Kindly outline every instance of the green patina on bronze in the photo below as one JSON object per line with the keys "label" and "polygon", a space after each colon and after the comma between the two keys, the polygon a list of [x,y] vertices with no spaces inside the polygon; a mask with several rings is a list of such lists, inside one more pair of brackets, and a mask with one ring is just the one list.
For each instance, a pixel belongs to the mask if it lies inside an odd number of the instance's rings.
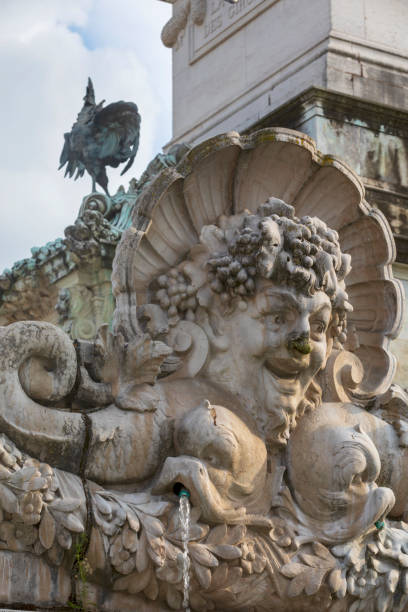
{"label": "green patina on bronze", "polygon": [[106,172],[106,166],[118,167],[122,162],[128,162],[120,174],[123,175],[132,165],[138,149],[141,118],[135,103],[120,101],[103,107],[104,101],[96,104],[93,83],[89,77],[83,107],[79,113],[71,131],[64,134],[64,145],[60,158],[59,170],[66,164],[65,176],[77,178],[83,176],[86,170],[92,178],[92,189],[94,193],[96,184],[100,185],[108,196],[108,178]]}
{"label": "green patina on bronze", "polygon": [[110,277],[115,250],[123,232],[132,225],[132,217],[140,206],[138,198],[148,184],[152,182],[163,169],[170,169],[177,165],[191,147],[185,144],[176,144],[165,154],[160,153],[151,161],[138,180],[132,178],[126,191],[122,185],[112,197],[96,191],[84,197],[76,222],[65,229],[65,237],[31,249],[31,257],[20,260],[0,274],[0,325],[5,325],[22,319],[49,320],[56,309],[58,315],[58,324],[74,338],[90,339],[94,337],[99,326],[104,323],[110,323],[114,307],[114,300],[111,290]]}

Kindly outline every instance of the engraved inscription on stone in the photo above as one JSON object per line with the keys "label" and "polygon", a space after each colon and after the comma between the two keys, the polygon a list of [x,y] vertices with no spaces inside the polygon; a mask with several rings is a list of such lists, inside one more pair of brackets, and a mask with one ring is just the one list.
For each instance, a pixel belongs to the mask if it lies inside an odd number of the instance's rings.
{"label": "engraved inscription on stone", "polygon": [[241,0],[236,4],[229,4],[222,0],[208,0],[208,6],[205,20],[202,25],[191,25],[190,52],[190,61],[193,62],[197,60],[215,46],[219,44],[229,36],[239,29],[258,14],[276,2],[276,0]]}

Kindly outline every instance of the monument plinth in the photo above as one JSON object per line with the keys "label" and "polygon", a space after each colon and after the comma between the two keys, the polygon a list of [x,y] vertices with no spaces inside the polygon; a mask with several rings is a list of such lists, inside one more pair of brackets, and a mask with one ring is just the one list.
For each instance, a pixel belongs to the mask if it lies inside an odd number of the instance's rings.
{"label": "monument plinth", "polygon": [[294,3],[290,0],[240,0],[234,6],[223,0],[192,0],[191,7],[183,0],[174,0],[173,5],[173,18],[164,28],[162,38],[164,43],[173,49],[174,121],[173,140],[195,142],[229,129],[245,130],[312,87],[319,88],[379,104],[405,110],[407,98],[408,50],[406,31],[408,8],[397,1],[390,2],[386,8],[380,0],[351,2],[343,0],[313,0],[307,3]]}

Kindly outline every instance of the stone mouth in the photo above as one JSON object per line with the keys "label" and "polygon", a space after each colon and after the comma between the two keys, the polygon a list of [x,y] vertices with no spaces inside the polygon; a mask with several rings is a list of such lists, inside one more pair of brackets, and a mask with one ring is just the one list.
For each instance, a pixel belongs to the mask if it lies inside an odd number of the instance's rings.
{"label": "stone mouth", "polygon": [[189,493],[192,505],[200,508],[202,519],[218,523],[230,522],[234,524],[242,521],[246,511],[243,506],[237,507],[229,499],[227,490],[222,496],[211,480],[206,465],[198,458],[185,455],[181,455],[177,457],[167,457],[159,477],[152,490],[154,495],[167,495],[174,500],[174,487],[176,483],[182,483]]}
{"label": "stone mouth", "polygon": [[285,383],[295,383],[298,379],[301,372],[303,368],[302,368],[296,363],[287,362],[283,363],[278,363],[274,361],[267,360],[264,365],[267,370],[278,382],[282,381]]}

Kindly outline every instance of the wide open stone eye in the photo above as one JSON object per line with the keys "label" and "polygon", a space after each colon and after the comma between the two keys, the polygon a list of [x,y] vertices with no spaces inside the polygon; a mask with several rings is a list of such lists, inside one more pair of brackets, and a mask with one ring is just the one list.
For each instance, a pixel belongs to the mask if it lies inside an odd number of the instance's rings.
{"label": "wide open stone eye", "polygon": [[310,326],[311,328],[311,333],[319,335],[325,333],[327,326],[325,322],[320,320],[318,321],[312,321]]}
{"label": "wide open stone eye", "polygon": [[214,453],[214,449],[211,444],[211,448],[207,448],[202,452],[201,456],[202,460],[214,467],[223,467],[221,459],[215,451]]}
{"label": "wide open stone eye", "polygon": [[273,321],[275,324],[279,325],[283,325],[286,321],[284,313],[278,313],[272,315]]}
{"label": "wide open stone eye", "polygon": [[202,456],[203,460],[215,467],[219,467],[220,465],[220,461],[216,454],[209,451]]}
{"label": "wide open stone eye", "polygon": [[211,465],[211,466],[223,469],[232,469],[232,449],[230,444],[225,440],[221,440],[219,441],[214,441],[208,444],[201,452],[201,459]]}

